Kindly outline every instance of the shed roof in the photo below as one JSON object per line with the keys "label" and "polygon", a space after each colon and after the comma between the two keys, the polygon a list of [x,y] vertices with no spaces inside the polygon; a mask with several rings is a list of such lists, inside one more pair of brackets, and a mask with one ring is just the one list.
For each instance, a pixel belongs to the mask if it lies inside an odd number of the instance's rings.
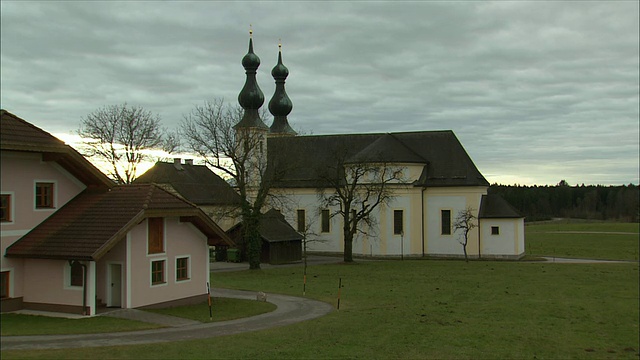
{"label": "shed roof", "polygon": [[157,162],[155,165],[135,180],[134,183],[149,183],[168,184],[183,197],[189,201],[197,205],[239,205],[241,202],[241,198],[231,186],[224,180],[204,165],[179,164],[175,163]]}
{"label": "shed roof", "polygon": [[[273,208],[260,216],[258,231],[262,239],[270,243],[290,241],[299,241],[304,237],[299,233],[289,224],[281,213]],[[226,234],[238,234],[242,231],[243,223],[241,222],[228,229]]]}
{"label": "shed roof", "polygon": [[157,186],[148,184],[140,185],[124,185],[115,187],[109,191],[85,191],[70,201],[35,228],[6,249],[6,256],[11,257],[88,260],[97,260],[126,236],[132,228],[148,217],[178,216],[181,221],[191,222],[208,237],[210,244],[233,244],[227,235],[208,217],[199,209],[192,204],[171,194]]}
{"label": "shed roof", "polygon": [[522,218],[524,217],[503,198],[498,194],[490,194],[482,196],[480,207],[478,215],[478,218]]}

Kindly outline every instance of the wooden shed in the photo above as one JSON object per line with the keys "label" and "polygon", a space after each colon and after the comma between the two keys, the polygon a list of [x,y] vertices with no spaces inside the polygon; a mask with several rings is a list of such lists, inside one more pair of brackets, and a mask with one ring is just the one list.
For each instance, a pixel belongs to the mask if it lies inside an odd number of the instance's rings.
{"label": "wooden shed", "polygon": [[[301,261],[302,257],[302,242],[303,236],[296,231],[285,219],[283,215],[274,208],[262,215],[259,225],[259,232],[262,240],[261,263],[276,264],[281,264]],[[236,241],[241,253],[241,260],[247,261],[247,244],[245,244],[243,237],[244,230],[242,221],[227,231],[227,235]]]}

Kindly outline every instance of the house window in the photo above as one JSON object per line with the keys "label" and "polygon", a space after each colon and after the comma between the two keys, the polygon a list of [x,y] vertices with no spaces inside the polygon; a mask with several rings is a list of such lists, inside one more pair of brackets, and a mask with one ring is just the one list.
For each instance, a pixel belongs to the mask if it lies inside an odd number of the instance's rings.
{"label": "house window", "polygon": [[70,266],[70,286],[82,287],[84,278],[83,267],[80,262],[76,261],[74,261]]}
{"label": "house window", "polygon": [[0,221],[3,222],[11,222],[12,220],[11,207],[11,195],[7,194],[3,194],[1,195],[0,196]]}
{"label": "house window", "polygon": [[326,233],[330,232],[330,213],[328,209],[322,209],[321,212],[321,232]]}
{"label": "house window", "polygon": [[9,290],[10,272],[8,271],[4,271],[0,273],[0,294],[0,298],[4,299],[9,297]]}
{"label": "house window", "polygon": [[301,233],[307,232],[306,231],[306,216],[305,211],[304,209],[300,209],[298,210],[297,211],[297,231]]}
{"label": "house window", "polygon": [[164,252],[164,235],[163,218],[153,217],[148,219],[148,254],[155,254]]}
{"label": "house window", "polygon": [[492,226],[491,229],[491,234],[494,235],[499,235],[499,226]]}
{"label": "house window", "polygon": [[404,234],[403,223],[403,210],[394,210],[394,221],[393,225],[394,227],[394,234],[397,235],[402,235]]}
{"label": "house window", "polygon": [[54,208],[54,183],[37,182],[35,186],[35,206],[37,209],[48,208]]}
{"label": "house window", "polygon": [[450,235],[451,233],[451,210],[441,210],[441,234],[444,235]]}
{"label": "house window", "polygon": [[176,280],[179,281],[184,280],[188,280],[189,278],[189,258],[187,257],[176,258]]}
{"label": "house window", "polygon": [[151,281],[152,285],[156,285],[165,283],[165,260],[159,260],[155,261],[151,261]]}

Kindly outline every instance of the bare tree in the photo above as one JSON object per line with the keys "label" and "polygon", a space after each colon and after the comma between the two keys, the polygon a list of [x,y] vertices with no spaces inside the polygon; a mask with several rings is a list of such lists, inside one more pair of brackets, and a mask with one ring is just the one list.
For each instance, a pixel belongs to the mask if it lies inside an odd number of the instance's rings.
{"label": "bare tree", "polygon": [[476,217],[474,214],[474,210],[470,207],[468,207],[463,210],[459,211],[454,221],[453,228],[454,226],[454,232],[460,230],[459,242],[463,247],[464,254],[466,263],[468,262],[467,247],[470,231],[477,227],[476,221]]}
{"label": "bare tree", "polygon": [[185,115],[180,127],[180,132],[187,148],[202,157],[206,164],[222,172],[228,178],[232,179],[241,199],[240,212],[245,229],[244,238],[247,243],[250,269],[260,269],[261,239],[258,232],[258,227],[262,209],[267,202],[274,174],[268,174],[267,157],[261,155],[266,153],[266,133],[255,132],[234,129],[234,125],[242,118],[243,108],[226,105],[222,99],[216,99],[212,101],[207,101],[202,105],[196,105],[190,113]]}
{"label": "bare tree", "polygon": [[376,208],[387,204],[394,198],[391,184],[404,184],[403,169],[383,162],[371,162],[367,161],[351,162],[346,161],[346,151],[336,151],[336,166],[328,170],[322,178],[328,184],[328,188],[319,188],[317,192],[321,205],[326,208],[335,208],[330,217],[338,216],[343,219],[344,257],[344,262],[353,262],[353,240],[357,233],[366,233],[363,224],[368,228],[375,228],[376,220],[372,213]]}
{"label": "bare tree", "polygon": [[178,146],[177,137],[173,134],[168,133],[160,124],[159,116],[139,106],[130,106],[125,103],[121,105],[104,106],[82,118],[78,134],[85,140],[83,144],[86,148],[85,155],[107,162],[110,168],[108,173],[117,183],[124,184],[131,183],[136,177],[139,164],[153,157],[148,150],[162,149],[166,152],[173,152]]}

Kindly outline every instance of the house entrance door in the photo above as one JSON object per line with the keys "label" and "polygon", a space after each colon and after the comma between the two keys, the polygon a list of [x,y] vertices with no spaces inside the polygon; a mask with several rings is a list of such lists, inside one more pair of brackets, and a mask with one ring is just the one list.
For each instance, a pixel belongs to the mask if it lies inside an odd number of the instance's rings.
{"label": "house entrance door", "polygon": [[122,293],[121,289],[121,272],[122,264],[109,264],[109,280],[110,284],[109,289],[109,293],[107,307],[121,307],[121,297]]}

